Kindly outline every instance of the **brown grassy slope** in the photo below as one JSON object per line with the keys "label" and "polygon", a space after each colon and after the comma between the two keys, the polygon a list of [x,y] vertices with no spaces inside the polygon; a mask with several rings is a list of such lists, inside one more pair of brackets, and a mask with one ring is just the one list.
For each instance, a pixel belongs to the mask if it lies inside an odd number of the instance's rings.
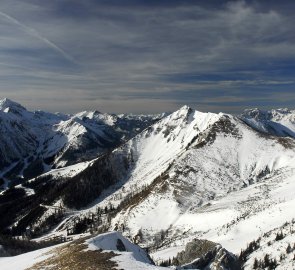
{"label": "brown grassy slope", "polygon": [[45,255],[52,255],[51,257],[44,260],[25,270],[73,270],[115,270],[118,265],[110,259],[118,255],[113,252],[103,252],[99,250],[91,251],[93,250],[87,250],[88,246],[84,243],[85,239],[83,240],[78,240],[66,245],[54,249]]}

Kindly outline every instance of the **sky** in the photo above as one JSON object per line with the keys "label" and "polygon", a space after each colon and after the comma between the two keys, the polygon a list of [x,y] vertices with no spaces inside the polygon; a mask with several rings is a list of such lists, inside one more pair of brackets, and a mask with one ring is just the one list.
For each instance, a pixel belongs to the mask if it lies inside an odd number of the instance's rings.
{"label": "sky", "polygon": [[232,1],[212,0],[208,1],[140,0],[49,0],[0,0],[0,98],[6,97],[18,102],[29,109],[72,113],[84,110],[96,110],[112,113],[155,113],[175,110],[186,104],[200,111],[223,112],[237,114],[248,108],[257,107],[263,109],[295,107],[295,1],[274,0],[248,1]]}

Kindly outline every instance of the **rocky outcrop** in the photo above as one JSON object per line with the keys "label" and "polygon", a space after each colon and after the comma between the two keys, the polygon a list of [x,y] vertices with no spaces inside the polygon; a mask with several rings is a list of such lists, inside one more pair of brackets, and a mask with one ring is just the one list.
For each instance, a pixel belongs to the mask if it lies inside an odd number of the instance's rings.
{"label": "rocky outcrop", "polygon": [[176,258],[173,260],[179,265],[178,270],[186,269],[217,270],[223,270],[227,269],[234,270],[242,269],[236,256],[225,249],[220,245],[210,241],[206,240],[198,239],[194,239],[193,241],[189,242],[186,246],[185,250],[177,254]]}

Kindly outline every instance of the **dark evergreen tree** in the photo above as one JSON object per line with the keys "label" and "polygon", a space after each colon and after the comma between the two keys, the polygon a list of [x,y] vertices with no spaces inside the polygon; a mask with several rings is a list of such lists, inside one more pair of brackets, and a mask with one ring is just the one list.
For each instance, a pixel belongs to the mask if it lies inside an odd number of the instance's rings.
{"label": "dark evergreen tree", "polygon": [[256,257],[254,260],[253,267],[253,269],[258,269],[259,267],[259,261]]}
{"label": "dark evergreen tree", "polygon": [[277,241],[281,240],[285,237],[282,231],[280,232],[278,232],[275,239]]}
{"label": "dark evergreen tree", "polygon": [[264,265],[263,263],[264,267],[265,268],[270,266],[270,261],[269,254],[266,254],[264,257]]}
{"label": "dark evergreen tree", "polygon": [[289,243],[286,249],[286,253],[288,254],[292,252],[292,249],[290,243]]}

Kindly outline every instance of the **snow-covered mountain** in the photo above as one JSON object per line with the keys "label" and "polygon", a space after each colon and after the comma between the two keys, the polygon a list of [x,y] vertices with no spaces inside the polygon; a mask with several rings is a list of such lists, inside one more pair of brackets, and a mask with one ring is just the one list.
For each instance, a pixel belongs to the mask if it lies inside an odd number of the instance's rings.
{"label": "snow-covered mountain", "polygon": [[295,110],[283,109],[279,109],[268,111],[264,111],[257,109],[249,109],[244,111],[244,113],[240,116],[242,120],[254,128],[261,132],[270,134],[278,136],[286,136],[295,137]]}
{"label": "snow-covered mountain", "polygon": [[[208,239],[222,244],[230,251],[237,253],[254,237],[258,237],[263,232],[293,218],[290,209],[295,201],[295,195],[287,193],[288,189],[293,190],[295,156],[294,139],[266,136],[254,130],[239,119],[229,115],[202,113],[184,107],[158,122],[115,151],[110,158],[112,163],[120,156],[126,156],[129,164],[125,174],[117,176],[119,183],[105,192],[103,201],[98,204],[102,207],[111,204],[121,209],[113,219],[111,229],[125,228],[123,234],[132,239],[141,233],[140,245],[154,247],[153,257],[159,261],[167,257],[163,253],[172,256],[184,248],[185,243],[196,237]],[[130,203],[124,201],[125,197],[130,197]],[[263,219],[267,220],[266,224],[260,223]],[[167,249],[175,250],[169,253]],[[123,203],[124,207],[119,206]]]}
{"label": "snow-covered mountain", "polygon": [[119,145],[159,119],[162,115],[146,116],[140,116],[124,115],[120,116],[97,112],[82,112],[75,115],[65,115],[58,113],[54,114],[41,111],[29,112],[19,104],[8,99],[2,99],[0,103],[0,178],[5,188],[10,180],[15,183],[20,182],[22,178],[27,179],[34,177],[53,168],[58,168],[74,164],[80,161],[93,159],[101,154],[114,148]]}
{"label": "snow-covered mountain", "polygon": [[[8,209],[14,210],[0,222],[0,230],[16,235],[29,232],[32,237],[47,237],[73,235],[84,233],[97,233],[109,230],[119,231],[127,238],[147,249],[156,263],[170,262],[186,250],[187,244],[193,241],[207,243],[195,239],[205,239],[211,243],[219,243],[227,250],[239,256],[241,250],[246,250],[249,243],[295,219],[295,140],[292,133],[283,131],[292,130],[294,122],[293,111],[283,110],[272,111],[272,116],[267,115],[256,117],[255,109],[237,117],[226,114],[203,113],[184,106],[177,111],[162,118],[123,144],[95,159],[52,170],[4,192],[0,196],[0,215],[4,215]],[[240,258],[242,263],[249,270],[253,262],[253,251]],[[284,263],[282,259],[277,269],[288,269],[290,265],[295,266],[288,256]],[[221,269],[217,259],[200,269]],[[268,125],[273,122],[280,123],[280,129],[270,129]],[[216,258],[229,253],[216,251]],[[86,113],[81,113],[77,118],[82,120]],[[191,258],[192,262],[200,268],[197,263],[196,258]],[[88,119],[93,118],[89,115],[85,124],[91,126]],[[193,266],[186,260],[187,267]]]}
{"label": "snow-covered mountain", "polygon": [[[163,230],[168,232],[168,242],[173,238],[177,239],[184,238],[183,233],[194,236],[204,237],[203,235],[209,228],[218,230],[224,225],[247,213],[248,209],[239,210],[233,209],[233,199],[236,194],[247,194],[247,190],[260,187],[265,181],[277,181],[281,178],[286,179],[288,175],[293,175],[295,153],[294,148],[294,140],[288,138],[266,137],[250,128],[237,118],[222,114],[203,114],[186,108],[182,109],[157,123],[149,131],[145,131],[129,142],[126,152],[132,152],[134,162],[128,172],[128,179],[123,186],[124,190],[142,189],[147,185],[148,191],[137,202],[124,209],[113,221],[113,226],[124,224],[125,233],[134,236],[140,229],[143,234],[144,244],[151,245],[154,240],[153,236]],[[217,209],[213,205],[220,200],[230,199],[231,203]],[[114,200],[116,193],[112,193],[105,201],[118,205],[120,200]],[[209,213],[214,213],[209,227],[208,221]],[[260,201],[265,202],[266,198],[262,196]],[[243,198],[239,197],[237,203],[238,205]],[[240,245],[243,241],[239,240]]]}

